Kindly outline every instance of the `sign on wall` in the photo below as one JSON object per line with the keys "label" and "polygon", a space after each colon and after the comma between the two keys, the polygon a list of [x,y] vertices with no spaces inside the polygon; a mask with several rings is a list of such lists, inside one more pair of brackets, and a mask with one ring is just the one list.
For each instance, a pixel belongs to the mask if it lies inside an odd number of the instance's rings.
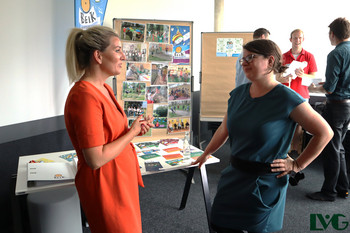
{"label": "sign on wall", "polygon": [[75,0],[75,27],[82,28],[86,28],[97,25],[103,25],[104,17],[108,0]]}

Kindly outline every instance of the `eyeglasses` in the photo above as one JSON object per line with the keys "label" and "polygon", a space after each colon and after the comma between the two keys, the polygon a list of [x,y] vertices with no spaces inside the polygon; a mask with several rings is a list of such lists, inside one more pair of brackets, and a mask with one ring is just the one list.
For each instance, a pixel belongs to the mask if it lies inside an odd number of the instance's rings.
{"label": "eyeglasses", "polygon": [[254,54],[250,54],[250,55],[245,56],[247,57],[241,57],[243,58],[239,60],[239,62],[242,66],[243,64],[243,62],[246,61],[247,63],[251,63],[251,62],[253,59],[254,58],[258,56],[259,55]]}

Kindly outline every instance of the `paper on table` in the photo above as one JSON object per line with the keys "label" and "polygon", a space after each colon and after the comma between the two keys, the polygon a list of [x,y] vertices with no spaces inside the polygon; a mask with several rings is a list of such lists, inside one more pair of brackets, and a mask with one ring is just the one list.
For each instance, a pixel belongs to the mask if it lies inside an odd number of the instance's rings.
{"label": "paper on table", "polygon": [[74,180],[76,172],[75,161],[74,162],[66,163],[57,162],[49,163],[28,163],[27,167],[28,181],[55,181],[70,180]]}

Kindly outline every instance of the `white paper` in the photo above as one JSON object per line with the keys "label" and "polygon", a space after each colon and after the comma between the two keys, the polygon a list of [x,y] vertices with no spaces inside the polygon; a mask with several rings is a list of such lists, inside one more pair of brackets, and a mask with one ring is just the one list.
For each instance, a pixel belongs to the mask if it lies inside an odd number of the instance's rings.
{"label": "white paper", "polygon": [[28,163],[28,181],[55,181],[70,180],[74,180],[76,172],[76,170],[75,166],[73,162],[67,163],[57,162],[54,162],[50,163]]}
{"label": "white paper", "polygon": [[306,61],[302,62],[300,62],[295,60],[294,59],[290,65],[289,63],[289,66],[287,70],[285,72],[283,76],[286,77],[284,76],[292,75],[292,79],[294,79],[298,76],[295,74],[295,70],[300,68],[303,69],[307,66],[308,63]]}

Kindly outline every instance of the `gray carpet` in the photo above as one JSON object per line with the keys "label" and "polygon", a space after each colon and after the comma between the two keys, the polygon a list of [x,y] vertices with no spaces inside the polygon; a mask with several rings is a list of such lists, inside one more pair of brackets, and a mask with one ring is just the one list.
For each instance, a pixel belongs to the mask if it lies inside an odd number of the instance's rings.
{"label": "gray carpet", "polygon": [[[186,208],[182,210],[178,210],[180,204],[186,177],[184,171],[175,171],[146,176],[143,177],[145,188],[140,188],[140,199],[143,229],[143,233],[209,233],[204,202],[199,174],[197,168],[194,175],[194,184],[192,184],[187,203]],[[307,198],[306,194],[312,192],[319,191],[323,182],[322,159],[320,156],[308,167],[304,171],[305,179],[300,181],[297,186],[289,186],[287,196],[285,215],[283,228],[279,233],[296,233],[319,232],[331,233],[334,232],[350,232],[350,225],[346,228],[346,224],[350,221],[350,200],[337,198],[335,202],[326,202],[314,201]],[[229,146],[227,142],[221,149],[214,154],[222,161],[216,164],[208,165],[207,170],[211,199],[212,201],[216,192],[216,186],[219,179],[221,170],[225,168],[228,163]],[[310,215],[319,214],[320,218],[326,221],[323,226],[317,217],[315,226],[317,230],[310,230]],[[336,214],[341,214],[346,217],[339,218],[338,222],[331,222],[327,216],[331,217]],[[346,229],[336,231],[336,223],[340,223],[337,227]],[[83,233],[88,233],[89,229],[85,229]]]}

